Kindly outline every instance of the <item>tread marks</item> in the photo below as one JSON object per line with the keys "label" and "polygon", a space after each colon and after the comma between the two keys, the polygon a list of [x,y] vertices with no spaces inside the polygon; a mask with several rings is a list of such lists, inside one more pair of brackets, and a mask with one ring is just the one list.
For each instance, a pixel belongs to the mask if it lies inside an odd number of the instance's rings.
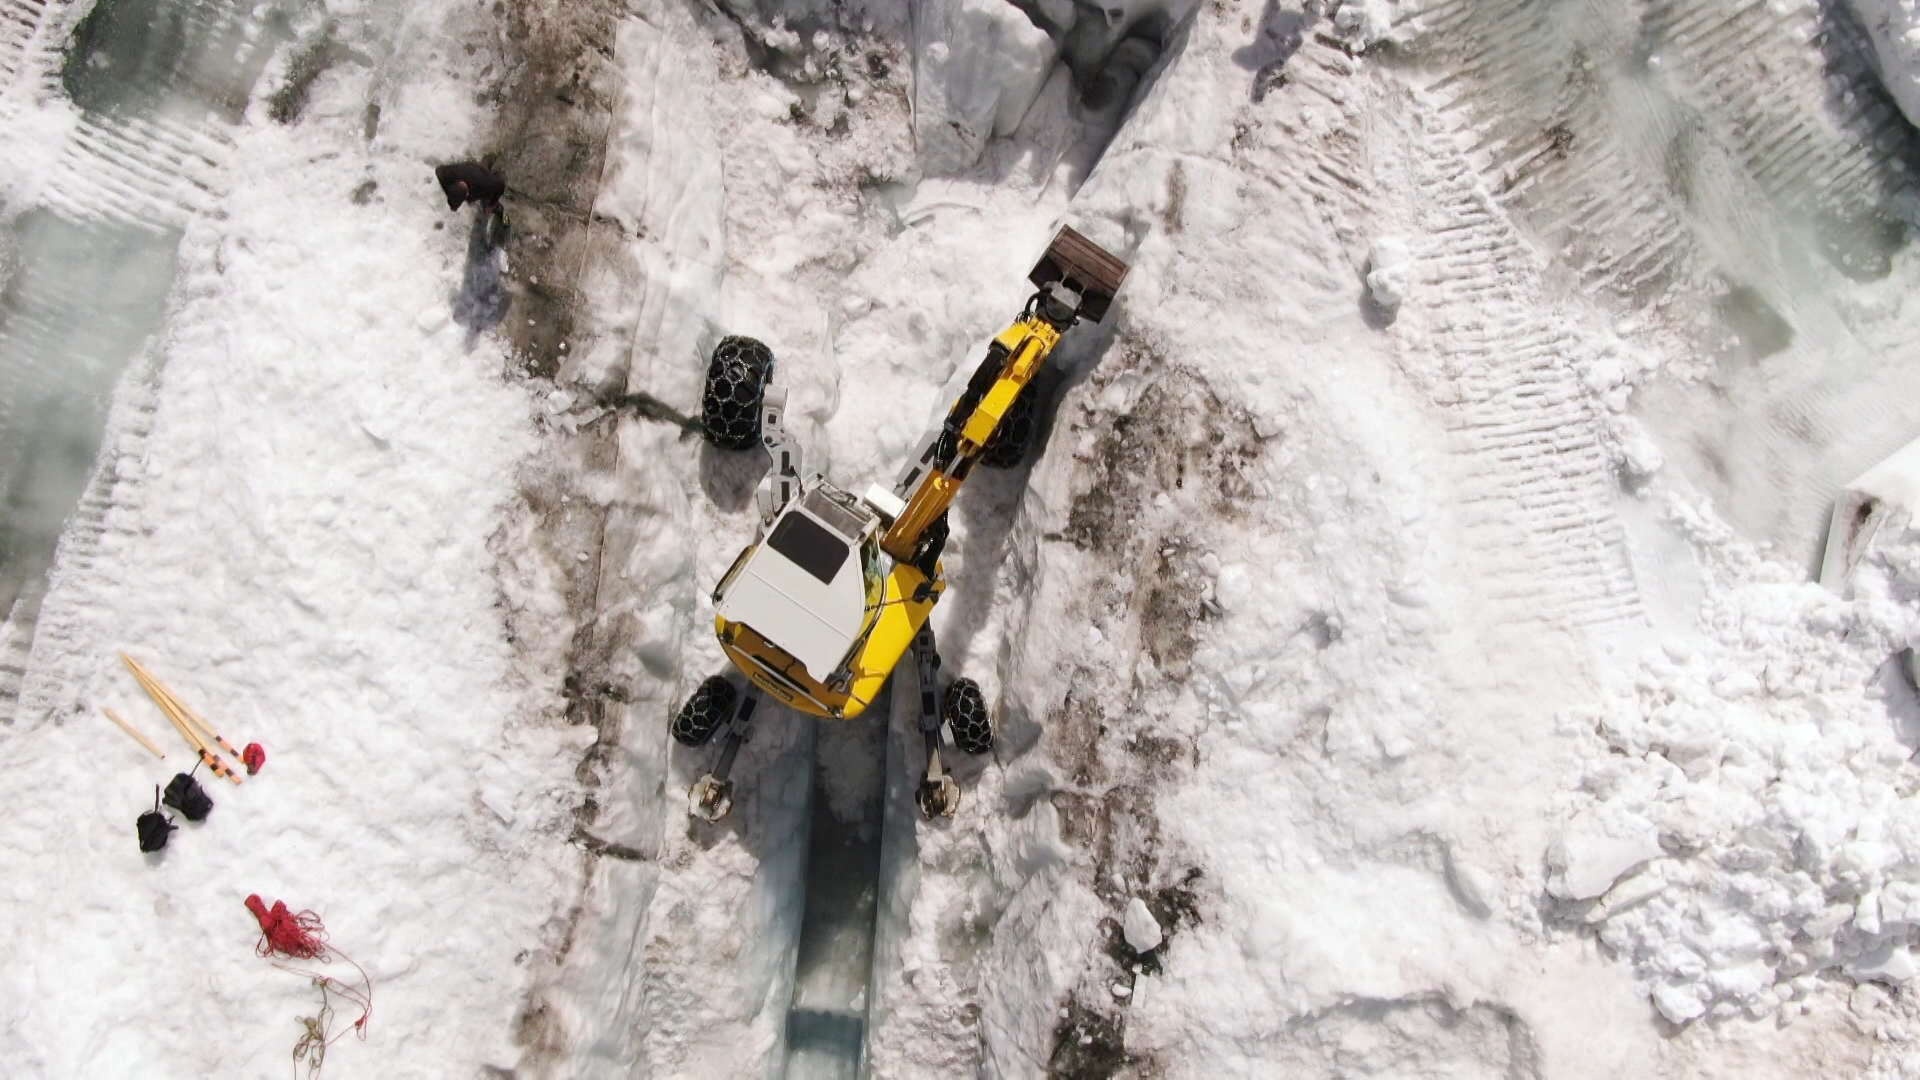
{"label": "tread marks", "polygon": [[[1910,135],[1888,122],[1898,116],[1864,61],[1868,47],[1857,25],[1837,6],[1824,16],[1810,7],[1779,14],[1761,2],[1724,14],[1705,0],[1669,0],[1649,12],[1656,25],[1669,10],[1693,8],[1694,18],[1671,35],[1675,60],[1692,86],[1732,115],[1751,114],[1735,125],[1732,142],[1757,181],[1781,204],[1806,211],[1822,204],[1876,205],[1905,187],[1912,154]],[[1823,35],[1826,44],[1818,61],[1805,45]],[[1743,69],[1758,68],[1767,78],[1743,77]],[[1753,87],[1750,101],[1739,90]]]}
{"label": "tread marks", "polygon": [[[1648,204],[1639,192],[1661,189],[1665,181],[1638,164],[1623,135],[1613,130],[1594,67],[1608,61],[1593,54],[1608,43],[1604,31],[1577,42],[1553,25],[1537,0],[1506,0],[1498,3],[1450,8],[1446,19],[1432,21],[1419,47],[1447,61],[1443,114],[1447,124],[1468,147],[1467,160],[1494,183],[1497,202],[1570,257],[1582,275],[1621,298],[1637,304],[1671,283],[1703,275],[1703,261],[1673,208]],[[1535,103],[1520,115],[1494,117],[1479,116],[1479,103],[1490,98]],[[1621,249],[1603,243],[1629,221],[1636,225],[1631,245]],[[1621,184],[1618,178],[1641,173],[1641,183]]]}
{"label": "tread marks", "polygon": [[[1654,0],[1585,5],[1579,24],[1551,25],[1561,7],[1548,0],[1478,0],[1428,4],[1404,18],[1408,79],[1423,86],[1472,167],[1486,177],[1490,205],[1507,213],[1553,260],[1634,312],[1639,330],[1683,354],[1752,357],[1755,348],[1807,350],[1774,360],[1770,375],[1738,378],[1723,401],[1698,407],[1737,409],[1741,417],[1704,440],[1683,440],[1677,454],[1711,487],[1717,484],[1730,516],[1747,532],[1794,547],[1811,532],[1834,476],[1903,428],[1879,407],[1902,396],[1891,372],[1871,374],[1885,392],[1837,389],[1871,352],[1845,343],[1862,330],[1818,294],[1797,290],[1774,235],[1859,281],[1885,275],[1903,238],[1896,208],[1912,200],[1920,170],[1920,142],[1868,69],[1869,47],[1845,4],[1774,4],[1761,0]],[[1753,343],[1738,315],[1742,291],[1754,293],[1796,332],[1784,343]],[[1441,363],[1450,374],[1508,362],[1535,378],[1539,360],[1490,357],[1455,340]],[[1529,86],[1543,56],[1572,74]],[[1464,253],[1463,230],[1434,234],[1440,250]],[[1456,391],[1464,409],[1480,400],[1469,376]],[[1668,419],[1681,431],[1693,430],[1683,408]],[[1499,294],[1475,285],[1476,303]],[[1808,446],[1820,448],[1821,464],[1809,462]],[[1527,441],[1504,432],[1494,442]]]}
{"label": "tread marks", "polygon": [[27,66],[28,48],[46,13],[47,0],[4,0],[0,5],[0,93],[4,93]]}
{"label": "tread marks", "polygon": [[[1402,18],[1412,56],[1433,71],[1425,89],[1443,103],[1441,111],[1470,147],[1468,157],[1495,182],[1498,202],[1553,245],[1590,281],[1635,305],[1645,305],[1673,284],[1710,284],[1745,260],[1714,253],[1692,226],[1692,161],[1710,154],[1733,166],[1732,195],[1749,191],[1824,235],[1822,243],[1843,271],[1873,276],[1887,264],[1883,206],[1907,193],[1920,169],[1920,148],[1866,65],[1864,34],[1845,12],[1804,5],[1785,11],[1763,0],[1728,5],[1715,0],[1656,0],[1640,10],[1624,3],[1577,28],[1555,25],[1556,8],[1544,0],[1492,0],[1486,3],[1433,3]],[[1664,146],[1649,142],[1650,130],[1622,130],[1623,97],[1666,111],[1673,129]],[[1484,99],[1534,103],[1497,115],[1478,115]]]}
{"label": "tread marks", "polygon": [[1370,189],[1363,145],[1349,132],[1317,128],[1307,117],[1329,110],[1344,114],[1354,109],[1343,83],[1359,70],[1359,63],[1335,41],[1316,33],[1308,36],[1288,62],[1286,82],[1270,89],[1253,108],[1252,113],[1284,137],[1276,142],[1285,148],[1265,147],[1256,151],[1269,178],[1280,186],[1297,185],[1350,219],[1363,220],[1370,210]]}
{"label": "tread marks", "polygon": [[1582,342],[1553,321],[1540,302],[1540,267],[1522,235],[1497,210],[1461,151],[1434,155],[1427,187],[1436,197],[1424,208],[1423,233],[1427,249],[1418,254],[1430,287],[1472,298],[1477,317],[1434,327],[1431,339],[1442,387],[1438,394],[1459,452],[1473,461],[1466,474],[1461,515],[1479,550],[1495,553],[1482,592],[1512,620],[1592,627],[1645,619],[1622,528],[1615,511],[1611,461],[1601,439],[1602,423],[1571,361]]}
{"label": "tread marks", "polygon": [[[158,405],[159,359],[154,356],[135,362],[143,366],[137,374],[123,380],[97,461],[85,488],[63,526],[55,559],[56,573],[71,574],[72,592],[53,608],[42,608],[52,574],[37,574],[21,590],[0,628],[0,726],[15,724],[21,717],[44,713],[54,702],[22,696],[32,651],[43,648],[53,655],[69,655],[87,649],[98,628],[86,615],[116,601],[118,579],[93,573],[106,550],[123,539],[130,544],[137,537],[144,507],[142,473],[123,471],[122,462],[138,459],[152,431]],[[106,595],[92,596],[83,593],[104,588]]]}
{"label": "tread marks", "polygon": [[67,143],[46,189],[46,203],[59,214],[78,221],[108,221],[164,231],[183,227],[191,217],[209,208],[217,199],[224,165],[232,150],[231,138],[221,129],[188,127],[150,119],[87,114]]}

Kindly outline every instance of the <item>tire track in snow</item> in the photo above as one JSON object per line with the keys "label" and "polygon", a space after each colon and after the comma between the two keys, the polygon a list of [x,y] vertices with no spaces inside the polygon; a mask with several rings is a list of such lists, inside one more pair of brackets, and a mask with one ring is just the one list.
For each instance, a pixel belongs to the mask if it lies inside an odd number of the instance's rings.
{"label": "tire track in snow", "polygon": [[[159,232],[182,229],[191,218],[212,208],[223,191],[225,169],[232,152],[231,126],[241,122],[256,85],[273,53],[287,39],[285,27],[251,3],[162,0],[146,6],[100,4],[73,20],[71,6],[40,10],[57,14],[23,52],[23,70],[42,94],[66,96],[78,109],[78,122],[68,130],[38,194],[42,204],[75,221],[135,226]],[[18,5],[44,0],[11,0]]]}
{"label": "tire track in snow", "polygon": [[[179,236],[189,222],[218,203],[232,146],[229,125],[239,121],[268,60],[283,38],[269,12],[250,4],[169,2],[86,7],[49,0],[12,0],[0,9],[0,91],[8,111],[41,108],[41,99],[66,98],[75,116],[53,145],[23,138],[14,150],[24,172],[44,171],[23,185],[23,212],[9,222],[16,262],[0,303],[0,484],[7,492],[7,563],[0,571],[0,592],[8,621],[0,642],[0,718],[20,713],[19,689],[38,635],[58,649],[60,632],[37,614],[59,542],[63,557],[81,558],[101,539],[102,500],[115,496],[109,464],[92,475],[99,447],[84,434],[101,430],[119,375],[149,333],[161,324]],[[13,445],[25,433],[30,445]]]}
{"label": "tire track in snow", "polygon": [[[22,661],[46,626],[37,617],[48,570],[60,560],[76,557],[97,542],[100,514],[114,487],[99,476],[111,468],[115,435],[108,414],[125,366],[163,316],[171,272],[173,240],[138,227],[79,225],[43,210],[22,215],[13,230],[21,261],[0,299],[0,487],[6,501],[0,520],[0,615],[8,619],[7,646]],[[26,664],[7,662],[0,674],[0,717],[13,717]],[[89,441],[88,432],[108,431],[99,444]],[[49,637],[46,645],[57,654],[61,642]]]}
{"label": "tire track in snow", "polygon": [[1447,126],[1458,134],[1474,167],[1489,178],[1501,208],[1518,216],[1556,251],[1564,251],[1588,280],[1635,307],[1652,302],[1677,284],[1704,284],[1709,271],[1672,204],[1649,196],[1667,183],[1615,124],[1607,105],[1606,75],[1595,69],[1629,46],[1633,27],[1624,19],[1596,19],[1579,33],[1549,17],[1538,0],[1494,0],[1477,4],[1450,0],[1413,15],[1404,25],[1420,26],[1411,43],[1416,58],[1444,72],[1423,86],[1438,101]]}
{"label": "tire track in snow", "polygon": [[1449,1],[1410,15],[1411,53],[1446,70],[1428,84],[1456,129],[1470,132],[1470,157],[1495,187],[1500,203],[1577,264],[1589,280],[1641,306],[1673,288],[1708,285],[1723,273],[1689,221],[1705,202],[1728,203],[1728,192],[1696,190],[1698,161],[1723,155],[1738,174],[1731,182],[1870,250],[1833,256],[1849,274],[1882,273],[1893,231],[1882,206],[1911,188],[1916,161],[1911,134],[1862,61],[1858,28],[1837,12],[1825,19],[1810,5],[1789,7],[1760,0],[1732,6],[1705,0],[1663,0],[1638,13],[1624,5],[1582,4],[1569,16],[1537,0]]}
{"label": "tire track in snow", "polygon": [[[1614,501],[1611,463],[1590,398],[1570,359],[1579,341],[1541,311],[1539,260],[1498,204],[1489,198],[1471,161],[1483,133],[1457,127],[1443,107],[1418,159],[1427,171],[1421,237],[1414,245],[1425,288],[1449,295],[1465,315],[1446,320],[1432,330],[1429,381],[1463,458],[1464,521],[1477,549],[1498,554],[1483,567],[1486,594],[1510,620],[1595,627],[1645,618]],[[1303,118],[1312,110],[1351,109],[1349,81],[1362,67],[1337,40],[1312,34],[1288,64],[1288,84],[1268,97],[1291,107],[1259,114],[1296,144],[1316,152],[1270,155],[1262,160],[1283,183],[1292,180],[1331,204],[1336,215],[1352,223],[1374,218],[1365,141],[1338,129],[1315,135]]]}
{"label": "tire track in snow", "polygon": [[[114,581],[112,574],[95,574],[98,562],[111,558],[118,545],[136,543],[139,534],[124,523],[141,521],[144,498],[144,477],[135,464],[130,470],[122,463],[138,463],[152,430],[158,402],[158,355],[150,356],[134,377],[121,380],[98,463],[61,530],[57,558],[61,573],[79,583]],[[14,600],[15,614],[0,625],[0,716],[14,716],[21,705],[22,684],[33,652],[41,649],[52,655],[66,655],[87,648],[98,627],[75,616],[114,602],[111,595],[97,597],[93,603],[66,604],[43,618],[40,604],[49,585],[44,576],[36,576]],[[28,716],[45,710],[47,703],[26,701]]]}
{"label": "tire track in snow", "polygon": [[1447,422],[1469,462],[1463,483],[1466,526],[1481,549],[1498,554],[1487,570],[1485,594],[1512,619],[1594,627],[1645,618],[1614,501],[1617,494],[1610,457],[1601,440],[1603,424],[1571,358],[1583,348],[1580,340],[1553,319],[1541,302],[1540,265],[1524,238],[1487,194],[1465,152],[1448,153],[1444,135],[1419,159],[1429,197],[1423,205],[1423,238],[1416,247],[1424,285],[1449,297],[1454,312],[1432,331],[1431,342],[1444,392]]}
{"label": "tire track in snow", "polygon": [[1911,397],[1916,381],[1882,362],[1887,346],[1863,340],[1822,263],[1854,281],[1884,278],[1904,237],[1894,206],[1912,200],[1920,159],[1912,132],[1871,75],[1859,29],[1841,5],[1661,0],[1642,8],[1616,2],[1559,6],[1527,0],[1469,3],[1447,0],[1403,21],[1413,61],[1436,74],[1425,82],[1502,209],[1560,265],[1637,315],[1634,322],[1670,355],[1713,370],[1713,390],[1657,388],[1642,412],[1658,420],[1670,453],[1749,535],[1802,551],[1816,549],[1831,491],[1913,434],[1893,402]]}
{"label": "tire track in snow", "polygon": [[48,0],[5,0],[0,6],[0,93],[11,87],[19,76],[30,67],[29,52],[30,44],[47,13]]}
{"label": "tire track in snow", "polygon": [[[1839,4],[1824,14],[1810,4],[1794,6],[1755,1],[1734,8],[1704,0],[1666,0],[1648,7],[1642,35],[1665,62],[1662,67],[1717,107],[1717,123],[1756,182],[1781,205],[1850,220],[1874,216],[1891,197],[1910,189],[1915,150],[1904,119],[1881,91],[1865,59],[1867,46],[1860,30]],[[1806,46],[1825,39],[1819,55]]]}
{"label": "tire track in snow", "polygon": [[[1289,109],[1260,108],[1259,115],[1298,145],[1318,148],[1324,141],[1310,129],[1318,113],[1346,108],[1349,91],[1344,85],[1360,70],[1360,63],[1337,40],[1317,32],[1307,37],[1287,62],[1285,87],[1265,93],[1262,99],[1288,103]],[[1360,142],[1342,132],[1329,139],[1339,154],[1321,152],[1271,155],[1264,160],[1276,182],[1291,180],[1337,208],[1336,212],[1352,220],[1363,219],[1371,208],[1369,173]]]}
{"label": "tire track in snow", "polygon": [[164,232],[183,228],[191,218],[211,208],[218,200],[233,142],[225,130],[211,126],[197,127],[150,118],[84,115],[64,147],[45,192],[46,205],[75,221],[123,224]]}

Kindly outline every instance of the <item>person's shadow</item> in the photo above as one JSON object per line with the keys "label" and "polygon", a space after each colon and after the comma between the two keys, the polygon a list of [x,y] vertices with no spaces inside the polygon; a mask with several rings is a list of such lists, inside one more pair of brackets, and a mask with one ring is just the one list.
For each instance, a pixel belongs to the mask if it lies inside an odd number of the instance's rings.
{"label": "person's shadow", "polygon": [[1249,95],[1252,103],[1259,104],[1269,92],[1285,82],[1284,67],[1303,43],[1315,20],[1314,14],[1307,10],[1282,10],[1277,0],[1267,0],[1256,37],[1232,55],[1235,64],[1254,73]]}
{"label": "person's shadow", "polygon": [[460,288],[452,302],[452,319],[467,330],[466,348],[471,351],[481,334],[503,320],[510,306],[510,297],[502,281],[502,257],[498,249],[489,242],[488,215],[476,211],[470,230],[466,260]]}

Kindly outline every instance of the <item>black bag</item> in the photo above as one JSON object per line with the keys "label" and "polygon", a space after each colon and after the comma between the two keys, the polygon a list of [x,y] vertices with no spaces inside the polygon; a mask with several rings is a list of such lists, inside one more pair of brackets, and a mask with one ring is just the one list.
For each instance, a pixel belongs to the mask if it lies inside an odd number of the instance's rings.
{"label": "black bag", "polygon": [[168,842],[169,834],[177,828],[169,817],[159,811],[161,796],[159,786],[155,786],[156,795],[155,808],[139,816],[136,825],[140,848],[143,853],[151,853],[163,849]]}
{"label": "black bag", "polygon": [[192,822],[203,821],[213,807],[213,801],[190,774],[182,773],[176,775],[166,787],[164,801],[167,805],[179,810]]}

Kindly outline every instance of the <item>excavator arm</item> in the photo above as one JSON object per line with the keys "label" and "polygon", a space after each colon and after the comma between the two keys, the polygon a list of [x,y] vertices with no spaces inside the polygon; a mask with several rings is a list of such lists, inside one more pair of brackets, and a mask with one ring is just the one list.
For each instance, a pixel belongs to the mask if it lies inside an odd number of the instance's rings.
{"label": "excavator arm", "polygon": [[996,337],[976,375],[950,409],[946,418],[923,438],[921,453],[903,469],[891,493],[903,506],[881,540],[881,548],[897,561],[915,561],[932,526],[948,509],[978,457],[1020,393],[1026,389],[1060,339],[1063,331],[1036,315],[1025,315]]}
{"label": "excavator arm", "polygon": [[1021,393],[1031,384],[1066,331],[1083,318],[1101,320],[1129,267],[1069,227],[1063,227],[1029,277],[1038,288],[1020,318],[995,338],[972,379],[941,422],[928,431],[890,490],[874,487],[866,499],[891,521],[881,540],[881,548],[896,561],[923,561],[930,536],[945,533],[936,529],[973,465]]}

